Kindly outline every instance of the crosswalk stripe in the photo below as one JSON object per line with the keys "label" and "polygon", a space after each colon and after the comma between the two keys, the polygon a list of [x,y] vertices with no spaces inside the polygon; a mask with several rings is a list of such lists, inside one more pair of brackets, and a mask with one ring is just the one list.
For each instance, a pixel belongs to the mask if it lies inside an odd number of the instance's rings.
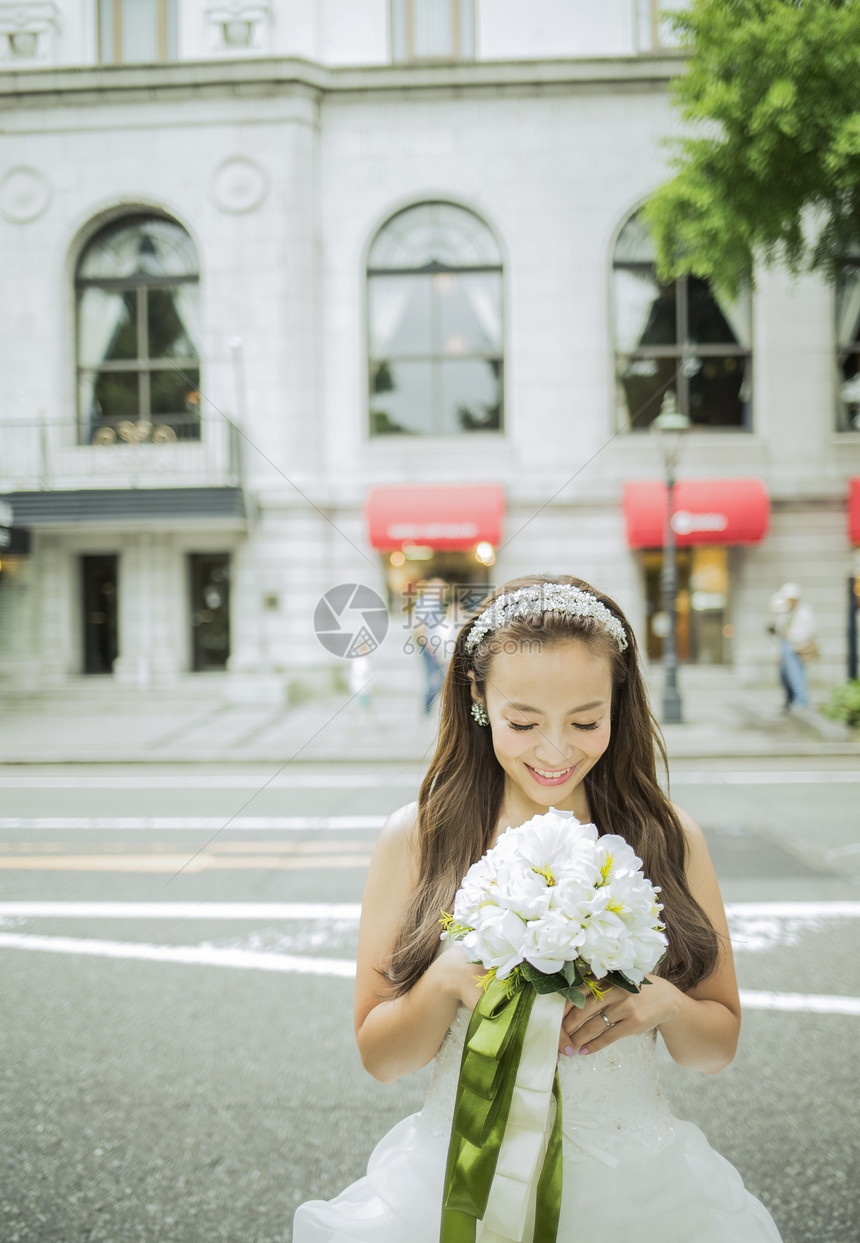
{"label": "crosswalk stripe", "polygon": [[728,919],[734,916],[745,918],[757,917],[781,919],[852,918],[860,916],[860,901],[840,900],[818,901],[729,902],[724,905]]}
{"label": "crosswalk stripe", "polygon": [[158,945],[139,942],[124,942],[5,933],[0,933],[0,947],[67,954],[215,966],[355,978],[355,964],[353,960],[310,957],[209,946],[178,946]]}
{"label": "crosswalk stripe", "polygon": [[123,831],[148,830],[181,832],[195,830],[213,831],[224,830],[245,832],[262,830],[305,831],[380,830],[386,818],[384,814],[377,815],[232,817],[226,816],[112,817],[0,817],[0,830],[25,830],[37,832],[47,830],[114,830]]}
{"label": "crosswalk stripe", "polygon": [[65,901],[0,901],[0,917],[47,918],[165,919],[246,920],[359,920],[361,909],[360,903],[181,902],[106,901],[102,902]]}
{"label": "crosswalk stripe", "polygon": [[280,854],[240,856],[217,854],[205,850],[196,854],[182,853],[55,855],[0,855],[0,870],[55,871],[109,873],[192,873],[217,870],[225,871],[276,870],[331,871],[368,868],[371,857],[370,852],[332,855],[327,854],[291,856]]}
{"label": "crosswalk stripe", "polygon": [[791,993],[785,994],[767,991],[752,991],[740,990],[741,1007],[792,1012],[855,1015],[860,1016],[860,998],[834,995],[795,994]]}
{"label": "crosswalk stripe", "polygon": [[135,774],[54,774],[0,775],[0,789],[49,789],[58,790],[81,789],[87,790],[100,789],[169,789],[258,789],[265,784],[265,789],[343,789],[418,788],[424,771],[398,768],[395,772],[377,771],[353,773],[325,770],[306,773],[285,771],[268,780],[265,773],[162,774],[146,772]]}
{"label": "crosswalk stripe", "polygon": [[[30,774],[0,775],[0,789],[74,790],[118,789],[165,790],[259,789],[264,783],[267,789],[418,789],[425,771],[417,765],[413,770],[399,768],[395,771],[336,772],[325,769],[313,772],[283,772],[270,779],[263,774],[169,774],[144,772],[135,774]],[[819,769],[790,771],[768,770],[694,770],[681,767],[676,759],[671,778],[672,786],[711,785],[749,785],[860,784],[860,771]]]}
{"label": "crosswalk stripe", "polygon": [[[173,902],[104,901],[23,901],[0,901],[0,917],[45,918],[131,918],[136,919],[291,920],[360,919],[361,903]],[[766,918],[783,919],[860,918],[860,901],[838,901],[820,901],[728,902],[725,907],[728,918]]]}
{"label": "crosswalk stripe", "polygon": [[[202,945],[170,946],[139,942],[127,942],[0,932],[0,948],[74,955],[175,963],[350,978],[355,978],[355,962],[349,959],[303,956]],[[767,991],[741,990],[740,997],[742,1006],[755,1009],[837,1015],[860,1016],[860,998],[832,995],[781,993]]]}

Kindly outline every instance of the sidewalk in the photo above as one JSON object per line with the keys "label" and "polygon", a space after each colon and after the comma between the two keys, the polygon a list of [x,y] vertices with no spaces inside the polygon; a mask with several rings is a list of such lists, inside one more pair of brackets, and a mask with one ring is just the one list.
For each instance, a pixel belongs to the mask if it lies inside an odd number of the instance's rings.
{"label": "sidewalk", "polygon": [[[372,709],[364,716],[347,692],[322,696],[292,708],[228,703],[223,681],[186,682],[179,688],[168,691],[116,689],[108,680],[97,685],[83,679],[67,690],[28,697],[0,699],[0,764],[129,764],[148,763],[269,764],[373,761],[427,764],[432,755],[438,718],[438,701],[429,717],[423,715],[420,669],[393,683],[389,675],[375,688]],[[681,678],[685,724],[664,727],[670,758],[840,757],[860,759],[860,741],[841,726],[810,710],[785,716],[780,714],[781,692],[777,686],[750,689],[735,685],[725,670],[682,669]],[[663,673],[657,671],[651,688],[652,702],[659,717]]]}

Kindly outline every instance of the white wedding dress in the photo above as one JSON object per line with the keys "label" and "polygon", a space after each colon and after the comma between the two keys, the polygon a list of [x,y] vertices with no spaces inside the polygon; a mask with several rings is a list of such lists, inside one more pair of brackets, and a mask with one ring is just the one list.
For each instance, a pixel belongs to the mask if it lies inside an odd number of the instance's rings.
{"label": "white wedding dress", "polygon": [[[656,1063],[656,1033],[621,1039],[596,1054],[560,1058],[563,1141],[563,1187],[558,1243],[598,1240],[639,1243],[780,1243],[780,1236],[766,1208],[745,1189],[738,1171],[712,1149],[698,1127],[673,1117],[659,1089]],[[296,1210],[292,1243],[438,1243],[446,1159],[463,1043],[471,1015],[461,1007],[434,1061],[434,1071],[422,1111],[399,1122],[378,1143],[369,1160],[367,1174],[331,1201],[308,1201]]]}

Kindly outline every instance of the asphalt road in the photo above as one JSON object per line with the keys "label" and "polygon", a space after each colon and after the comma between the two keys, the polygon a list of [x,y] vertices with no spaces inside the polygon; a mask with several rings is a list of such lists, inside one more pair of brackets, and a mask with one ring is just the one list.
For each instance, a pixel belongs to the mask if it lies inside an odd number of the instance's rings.
{"label": "asphalt road", "polygon": [[[0,1243],[287,1243],[296,1203],[333,1195],[364,1172],[370,1149],[395,1121],[420,1107],[428,1070],[391,1085],[378,1084],[361,1068],[351,1030],[357,905],[376,831],[384,815],[415,796],[420,774],[411,768],[289,768],[271,781],[273,769],[0,770]],[[733,1064],[718,1076],[698,1076],[661,1057],[664,1089],[677,1113],[698,1123],[773,1213],[786,1243],[850,1243],[860,1239],[857,1181],[860,1131],[855,1104],[860,1025],[860,825],[857,814],[860,774],[811,764],[676,767],[673,794],[705,827],[730,913],[740,983],[747,1002],[740,1050]],[[818,1010],[793,1009],[812,993]]]}

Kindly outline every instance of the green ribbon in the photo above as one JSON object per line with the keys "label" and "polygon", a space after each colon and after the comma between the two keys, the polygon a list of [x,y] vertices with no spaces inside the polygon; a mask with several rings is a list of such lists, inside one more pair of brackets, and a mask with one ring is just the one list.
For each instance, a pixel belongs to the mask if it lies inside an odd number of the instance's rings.
{"label": "green ribbon", "polygon": [[[536,993],[528,984],[509,995],[504,984],[494,980],[483,994],[471,1016],[464,1045],[450,1139],[444,1187],[440,1243],[475,1243],[477,1222],[484,1217],[508,1119],[525,1035]],[[552,1086],[556,1105],[555,1117],[538,1184],[534,1237],[544,1243],[555,1243],[560,1212],[562,1179],[561,1103],[557,1072]]]}
{"label": "green ribbon", "polygon": [[562,1108],[559,1079],[557,1070],[553,1082],[553,1095],[556,1106],[553,1124],[538,1185],[537,1194],[534,1239],[544,1243],[555,1243],[560,1215],[563,1179],[562,1142]]}

